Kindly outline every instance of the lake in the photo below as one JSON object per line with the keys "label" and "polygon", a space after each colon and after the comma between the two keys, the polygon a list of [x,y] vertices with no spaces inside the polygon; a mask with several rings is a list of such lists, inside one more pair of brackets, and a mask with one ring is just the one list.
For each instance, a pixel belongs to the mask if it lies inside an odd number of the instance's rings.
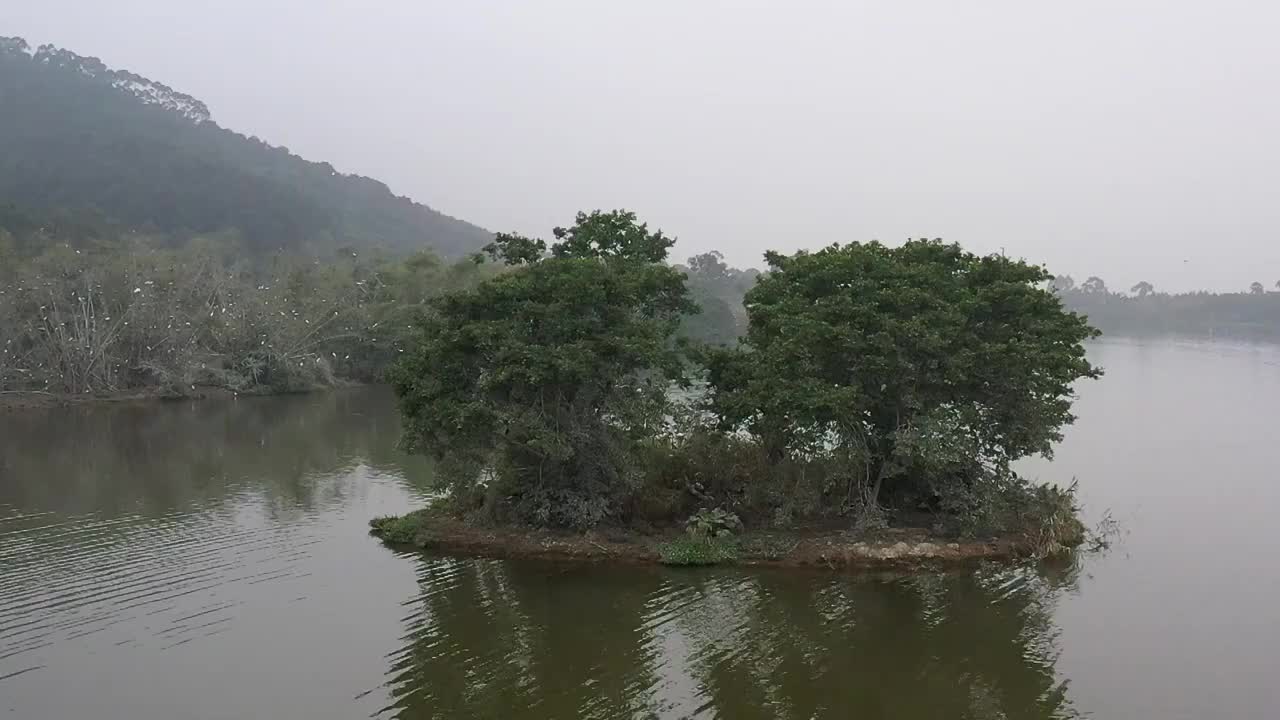
{"label": "lake", "polygon": [[1280,350],[1271,347],[1118,341],[1091,346],[1107,376],[1081,388],[1078,416],[1053,461],[1027,462],[1026,473],[1065,484],[1076,478],[1091,519],[1109,510],[1125,532],[1111,552],[1062,569],[1007,569],[897,577],[806,571],[616,567],[395,554],[367,535],[368,518],[418,508],[426,499],[430,465],[395,450],[399,420],[385,388],[308,396],[57,409],[0,415],[0,718],[101,720],[435,718],[1146,718],[1271,717],[1280,703],[1280,684],[1272,679],[1280,633],[1280,570],[1272,528],[1279,513]]}

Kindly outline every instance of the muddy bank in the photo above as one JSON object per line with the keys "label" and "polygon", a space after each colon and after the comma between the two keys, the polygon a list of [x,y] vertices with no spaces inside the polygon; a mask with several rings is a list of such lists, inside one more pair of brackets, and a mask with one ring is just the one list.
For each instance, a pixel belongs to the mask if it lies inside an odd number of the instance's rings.
{"label": "muddy bank", "polygon": [[143,388],[111,393],[89,394],[61,394],[38,391],[24,391],[18,390],[0,391],[0,412],[32,410],[46,408],[99,404],[163,402],[220,399],[239,397],[268,397],[280,395],[293,395],[342,390],[367,386],[366,384],[350,381],[343,381],[337,385],[317,387],[309,390],[295,390],[280,392],[266,390],[251,392],[240,392],[218,387],[196,387],[188,392],[178,394],[157,388]]}
{"label": "muddy bank", "polygon": [[[757,566],[816,567],[834,569],[905,569],[957,565],[980,560],[1017,560],[1043,555],[1034,543],[1017,538],[962,541],[934,536],[924,529],[889,529],[871,534],[846,531],[747,531],[733,538],[733,558],[716,564]],[[379,518],[371,522],[371,533],[392,545],[463,555],[656,564],[675,564],[664,559],[664,548],[688,538],[678,530],[650,535],[618,530],[574,534],[535,529],[478,527],[444,516],[418,512],[402,518]]]}
{"label": "muddy bank", "polygon": [[61,394],[38,391],[0,391],[0,411],[16,411],[90,404],[123,403],[131,403],[182,400],[195,400],[232,397],[237,394],[227,389],[201,387],[181,396],[155,389],[142,389],[100,394]]}

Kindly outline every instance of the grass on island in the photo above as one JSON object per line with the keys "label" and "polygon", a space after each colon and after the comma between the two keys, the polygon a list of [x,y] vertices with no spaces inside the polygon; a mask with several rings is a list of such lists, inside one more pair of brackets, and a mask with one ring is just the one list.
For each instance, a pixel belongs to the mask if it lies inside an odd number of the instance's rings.
{"label": "grass on island", "polygon": [[662,564],[672,566],[708,566],[736,561],[738,557],[738,549],[736,541],[731,538],[713,538],[685,535],[666,542],[659,546],[659,556]]}
{"label": "grass on island", "polygon": [[386,542],[393,544],[420,544],[428,514],[426,510],[419,510],[400,516],[387,516],[375,518],[370,521],[372,532]]}

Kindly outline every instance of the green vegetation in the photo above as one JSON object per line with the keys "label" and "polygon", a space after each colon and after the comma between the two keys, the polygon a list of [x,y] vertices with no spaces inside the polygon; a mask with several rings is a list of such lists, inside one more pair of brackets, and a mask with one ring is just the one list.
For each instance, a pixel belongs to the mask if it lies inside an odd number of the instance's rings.
{"label": "green vegetation", "polygon": [[1049,277],[1043,269],[1000,256],[979,257],[938,241],[911,241],[900,247],[855,243],[787,257],[769,254],[770,271],[746,297],[751,324],[741,349],[716,351],[710,358],[710,402],[723,429],[748,432],[772,458],[817,461],[842,473],[847,509],[856,511],[865,523],[883,510],[941,509],[951,503],[951,515],[963,516],[976,507],[968,495],[1012,476],[1011,462],[1030,454],[1048,454],[1070,415],[1071,382],[1100,374],[1086,360],[1082,342],[1096,334],[1081,317],[1064,311],[1055,295],[1041,286]]}
{"label": "green vegetation", "polygon": [[1093,277],[1080,286],[1069,276],[1058,276],[1052,283],[1067,307],[1088,317],[1089,321],[1107,335],[1128,336],[1179,336],[1228,338],[1244,340],[1280,341],[1280,281],[1274,285],[1275,291],[1270,291],[1260,282],[1253,282],[1249,288],[1236,293],[1197,292],[1177,294],[1158,292],[1152,284],[1144,281],[1133,285],[1128,294],[1111,291],[1100,278]]}
{"label": "green vegetation", "polygon": [[662,543],[659,547],[659,557],[663,564],[681,566],[701,566],[718,564],[735,560],[738,556],[738,542],[734,535],[743,529],[743,523],[736,515],[720,508],[712,510],[702,509],[687,519],[685,535]]}
{"label": "green vegetation", "polygon": [[86,243],[83,249],[65,243],[37,242],[25,246],[45,249],[30,255],[18,252],[9,232],[0,235],[0,389],[72,394],[101,394],[152,390],[168,395],[184,395],[211,387],[246,393],[302,391],[346,380],[373,381],[401,354],[426,300],[435,294],[476,284],[487,270],[469,259],[449,266],[426,252],[400,261],[346,252],[322,262],[281,256],[251,263],[240,250],[234,236],[219,235],[194,238],[177,248],[171,239],[151,239],[132,234],[114,240]]}
{"label": "green vegetation", "polygon": [[516,268],[470,290],[444,296],[424,318],[421,341],[391,375],[405,417],[407,445],[435,456],[446,470],[447,488],[460,503],[492,519],[582,528],[617,519],[644,485],[636,460],[638,444],[656,433],[668,408],[668,387],[683,380],[682,356],[673,338],[681,316],[694,310],[680,273],[662,263],[672,242],[624,212],[579,214],[572,228],[557,228],[548,258],[545,243],[514,235],[500,235],[488,251]]}
{"label": "green vegetation", "polygon": [[[1021,504],[1016,511],[1021,513],[1020,526],[1026,529],[1026,534],[1033,552],[1038,557],[1045,557],[1057,554],[1066,548],[1078,546],[1086,540],[1090,534],[1079,519],[1079,509],[1075,497],[1076,483],[1066,488],[1042,485],[1029,488],[1028,492],[1021,493],[1019,497]],[[1095,542],[1105,542],[1105,535],[1093,532],[1092,537]]]}
{"label": "green vegetation", "polygon": [[687,535],[672,539],[659,546],[659,556],[662,564],[676,566],[704,566],[720,564],[736,560],[738,556],[737,544],[732,538],[714,537],[702,537]]}
{"label": "green vegetation", "polygon": [[32,49],[22,38],[0,38],[0,179],[0,226],[19,236],[37,237],[36,229],[54,243],[114,237],[131,229],[179,238],[237,229],[243,238],[243,250],[260,257],[276,253],[325,254],[346,247],[411,253],[430,248],[445,257],[458,258],[479,249],[492,238],[487,231],[391,193],[384,184],[368,178],[342,174],[327,163],[307,161],[282,148],[218,127],[204,103],[147,78],[106,67],[101,61],[47,45]]}
{"label": "green vegetation", "polygon": [[683,522],[687,531],[659,550],[665,562],[685,564],[726,560],[736,555],[738,529],[841,523],[869,530],[889,524],[922,526],[960,536],[1014,535],[1047,552],[1082,540],[1072,490],[1036,486],[1015,475],[1010,463],[1031,454],[1049,454],[1071,416],[1071,383],[1101,374],[1085,358],[1083,342],[1097,334],[1080,316],[1063,309],[1044,269],[1000,256],[980,257],[939,241],[912,241],[899,248],[857,243],[789,256],[768,254],[769,269],[746,295],[746,331],[739,345],[688,346],[679,339],[695,309],[684,274],[663,264],[672,241],[623,211],[594,212],[555,232],[555,243],[502,234],[487,251],[512,269],[471,289],[439,296],[422,316],[419,340],[390,373],[405,417],[405,444],[435,457],[454,513],[472,522],[581,530],[599,526],[669,528]]}
{"label": "green vegetation", "polygon": [[713,510],[701,509],[686,521],[686,531],[690,536],[708,538],[721,538],[728,537],[743,529],[743,524],[738,516],[721,508],[717,508]]}
{"label": "green vegetation", "polygon": [[401,516],[387,516],[375,518],[369,522],[371,527],[384,541],[395,544],[413,544],[421,542],[424,530],[430,514],[430,509],[417,511]]}

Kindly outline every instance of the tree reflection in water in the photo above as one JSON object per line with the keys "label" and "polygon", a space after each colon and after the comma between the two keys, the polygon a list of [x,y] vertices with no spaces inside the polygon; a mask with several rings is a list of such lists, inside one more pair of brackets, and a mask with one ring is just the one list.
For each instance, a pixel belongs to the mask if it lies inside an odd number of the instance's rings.
{"label": "tree reflection in water", "polygon": [[392,656],[392,705],[382,715],[398,718],[903,718],[1078,718],[1055,671],[1057,631],[1052,618],[1055,599],[1075,582],[1075,570],[985,569],[974,573],[860,578],[817,573],[765,571],[695,571],[450,558],[423,556],[417,563],[422,594],[408,603],[406,644]]}
{"label": "tree reflection in water", "polygon": [[341,504],[348,485],[338,481],[354,464],[396,476],[419,489],[427,488],[431,469],[425,459],[398,452],[399,422],[391,393],[386,387],[290,396],[214,400],[104,404],[0,414],[0,505],[70,515],[93,513],[105,519],[122,515],[156,517],[195,506],[213,508],[238,505],[241,493],[250,493],[272,506],[274,512],[304,514],[316,508]]}

